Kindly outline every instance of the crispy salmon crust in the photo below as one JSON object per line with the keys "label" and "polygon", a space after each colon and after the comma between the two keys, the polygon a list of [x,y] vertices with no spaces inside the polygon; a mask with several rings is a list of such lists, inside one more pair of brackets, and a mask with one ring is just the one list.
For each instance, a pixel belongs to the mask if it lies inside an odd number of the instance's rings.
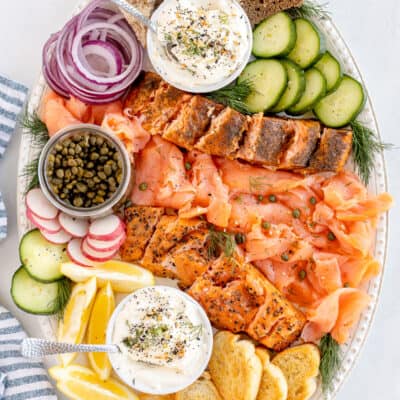
{"label": "crispy salmon crust", "polygon": [[227,157],[231,158],[239,148],[239,144],[243,135],[247,128],[247,118],[238,112],[228,107],[212,120],[209,130],[198,142],[195,146],[196,149],[202,151],[207,154]]}
{"label": "crispy salmon crust", "polygon": [[203,136],[208,128],[213,118],[219,114],[224,107],[202,96],[193,96],[191,100],[183,106],[183,107],[177,118],[167,127],[163,135],[163,138],[183,148],[191,150],[197,142],[199,138]]}
{"label": "crispy salmon crust", "polygon": [[220,329],[227,329],[235,333],[244,332],[254,339],[268,347],[277,351],[282,350],[299,337],[305,322],[305,317],[301,312],[295,309],[258,269],[251,265],[243,262],[239,257],[231,258],[221,257],[212,264],[206,273],[199,277],[187,292],[203,306],[214,326]]}
{"label": "crispy salmon crust", "polygon": [[311,158],[309,166],[309,172],[318,171],[341,171],[344,167],[352,149],[352,131],[348,130],[338,130],[327,128],[325,128],[321,138],[320,145],[317,150]]}
{"label": "crispy salmon crust", "polygon": [[156,207],[145,207],[136,206],[125,209],[125,216],[127,237],[121,248],[121,258],[125,261],[131,262],[140,260],[143,256],[147,245],[153,234],[159,221],[164,213],[164,209]]}

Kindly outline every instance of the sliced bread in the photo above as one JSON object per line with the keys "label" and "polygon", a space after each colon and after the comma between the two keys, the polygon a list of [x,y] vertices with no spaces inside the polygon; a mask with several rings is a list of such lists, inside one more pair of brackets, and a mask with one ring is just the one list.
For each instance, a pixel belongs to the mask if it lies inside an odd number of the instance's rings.
{"label": "sliced bread", "polygon": [[240,0],[239,2],[247,13],[253,26],[258,24],[267,17],[277,13],[291,8],[300,7],[303,3],[304,0]]}
{"label": "sliced bread", "polygon": [[312,344],[305,344],[299,346],[293,347],[285,350],[278,354],[273,358],[272,363],[281,369],[286,378],[288,386],[288,395],[287,400],[309,400],[315,391],[317,386],[317,377],[319,373],[320,357],[320,353],[318,347]]}
{"label": "sliced bread", "polygon": [[242,339],[240,335],[236,335],[226,331],[219,331],[214,338],[214,347],[209,366],[211,377],[217,389],[222,396],[224,400],[256,400],[262,373],[262,364],[255,352],[255,345],[250,340]]}
{"label": "sliced bread", "polygon": [[257,400],[286,400],[288,393],[288,387],[286,379],[283,373],[280,368],[272,364],[270,360],[270,356],[267,350],[260,347],[256,349],[256,354],[259,358],[262,363],[263,369],[260,387],[258,393]]}
{"label": "sliced bread", "polygon": [[211,379],[210,373],[205,372],[199,379],[187,388],[177,393],[176,394],[176,400],[222,400],[222,399],[215,386]]}

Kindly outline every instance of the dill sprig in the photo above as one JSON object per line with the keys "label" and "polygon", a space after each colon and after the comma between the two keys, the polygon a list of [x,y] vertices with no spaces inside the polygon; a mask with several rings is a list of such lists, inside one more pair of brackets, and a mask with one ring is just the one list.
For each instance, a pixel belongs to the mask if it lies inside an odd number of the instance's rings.
{"label": "dill sprig", "polygon": [[319,369],[320,371],[323,392],[325,393],[331,389],[332,385],[333,378],[335,377],[336,373],[340,367],[342,355],[340,345],[334,340],[330,334],[326,334],[320,341],[319,347],[321,354],[321,360]]}
{"label": "dill sprig", "polygon": [[208,98],[220,103],[244,114],[250,114],[250,112],[245,102],[245,101],[254,90],[254,86],[251,80],[248,79],[241,82],[218,90],[207,95]]}
{"label": "dill sprig", "polygon": [[37,157],[24,167],[21,176],[27,178],[28,180],[27,184],[25,188],[25,193],[29,192],[32,189],[39,186],[39,176],[38,172],[39,156],[37,156]]}
{"label": "dill sprig", "polygon": [[378,153],[392,148],[394,145],[387,143],[382,143],[379,139],[375,132],[372,131],[361,123],[357,121],[354,121],[350,124],[353,131],[353,138],[352,151],[356,169],[363,182],[368,185],[370,179],[375,166],[375,158]]}
{"label": "dill sprig", "polygon": [[310,18],[327,19],[330,17],[330,13],[327,9],[328,3],[317,3],[313,1],[309,0],[305,0],[301,7],[289,9],[288,12],[292,18]]}
{"label": "dill sprig", "polygon": [[62,320],[64,315],[64,311],[66,306],[67,305],[70,298],[72,287],[71,282],[68,278],[64,278],[58,281],[58,293],[57,297],[54,302],[54,308],[57,312],[55,314],[58,320]]}
{"label": "dill sprig", "polygon": [[43,147],[49,139],[48,130],[46,126],[41,120],[36,112],[30,114],[27,109],[26,109],[22,116],[20,120],[20,124],[24,129],[26,134],[30,135],[32,145],[36,147]]}
{"label": "dill sprig", "polygon": [[236,246],[234,235],[221,231],[217,231],[213,226],[209,229],[208,242],[208,254],[209,258],[218,257],[222,251],[226,257],[232,257],[234,253]]}

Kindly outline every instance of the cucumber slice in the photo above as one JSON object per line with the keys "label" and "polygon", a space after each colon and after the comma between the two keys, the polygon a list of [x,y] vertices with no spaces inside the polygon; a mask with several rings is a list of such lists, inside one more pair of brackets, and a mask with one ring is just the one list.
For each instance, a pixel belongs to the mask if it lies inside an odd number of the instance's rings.
{"label": "cucumber slice", "polygon": [[300,98],[304,92],[305,88],[305,75],[303,70],[296,64],[289,60],[280,60],[286,69],[288,76],[288,83],[285,91],[280,99],[278,103],[271,111],[277,113],[281,112],[287,109],[298,102]]}
{"label": "cucumber slice", "polygon": [[318,60],[321,55],[321,39],[318,31],[314,24],[307,20],[302,18],[297,18],[294,22],[296,28],[297,36],[296,43],[293,49],[287,57],[304,69],[306,69]]}
{"label": "cucumber slice", "polygon": [[314,66],[316,68],[323,74],[327,81],[327,90],[328,92],[336,88],[339,83],[341,79],[341,67],[339,62],[333,57],[329,51],[326,51],[324,54]]}
{"label": "cucumber slice", "polygon": [[39,230],[32,230],[24,235],[20,243],[19,252],[21,262],[31,276],[38,281],[45,283],[53,282],[63,278],[60,268],[61,263],[68,262],[69,260],[66,251],[66,246],[52,244],[43,237]]}
{"label": "cucumber slice", "polygon": [[268,18],[267,18],[256,27],[253,33],[253,54],[257,57],[268,58],[287,55],[293,48],[296,42],[296,29],[293,21],[287,13],[281,12]]}
{"label": "cucumber slice", "polygon": [[279,100],[287,85],[287,73],[285,67],[278,60],[256,60],[247,65],[238,80],[239,83],[243,81],[248,80],[252,82],[255,88],[255,89],[245,101],[249,111],[252,113],[263,112],[273,107]]}
{"label": "cucumber slice", "polygon": [[311,110],[318,101],[325,96],[326,92],[326,80],[324,76],[316,68],[311,68],[305,72],[305,79],[306,83],[304,92],[299,101],[287,110],[287,113],[291,115],[301,115]]}
{"label": "cucumber slice", "polygon": [[329,94],[318,102],[314,108],[314,112],[318,119],[328,127],[339,128],[347,125],[356,118],[363,108],[366,98],[362,85],[358,81],[347,75],[344,75],[339,84],[336,90]]}
{"label": "cucumber slice", "polygon": [[11,289],[11,295],[15,304],[22,310],[32,314],[43,315],[49,315],[57,313],[59,310],[58,300],[60,282],[48,283],[39,282],[32,278],[24,267],[20,267],[14,274],[12,278]]}

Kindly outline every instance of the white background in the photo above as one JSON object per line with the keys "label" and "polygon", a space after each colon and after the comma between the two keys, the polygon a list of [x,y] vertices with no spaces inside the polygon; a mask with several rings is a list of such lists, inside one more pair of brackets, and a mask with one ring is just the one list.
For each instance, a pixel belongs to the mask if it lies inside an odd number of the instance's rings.
{"label": "white background", "polygon": [[[360,67],[376,110],[381,133],[385,141],[393,143],[400,147],[400,0],[331,0],[329,7],[332,12],[333,19],[350,47]],[[398,206],[391,213],[389,251],[384,284],[377,315],[364,350],[348,381],[338,396],[338,400],[400,400],[400,216]],[[42,46],[50,34],[59,29],[69,16],[75,5],[76,0],[0,0],[0,72],[31,87],[34,83],[40,71]],[[40,335],[36,318],[18,311],[12,303],[9,293],[10,280],[13,272],[18,266],[18,247],[15,204],[18,148],[20,139],[16,134],[4,159],[0,161],[0,189],[3,194],[9,214],[9,234],[7,239],[0,244],[0,302],[14,312],[22,321],[30,335]],[[400,200],[400,149],[386,153],[390,191],[396,198]]]}

